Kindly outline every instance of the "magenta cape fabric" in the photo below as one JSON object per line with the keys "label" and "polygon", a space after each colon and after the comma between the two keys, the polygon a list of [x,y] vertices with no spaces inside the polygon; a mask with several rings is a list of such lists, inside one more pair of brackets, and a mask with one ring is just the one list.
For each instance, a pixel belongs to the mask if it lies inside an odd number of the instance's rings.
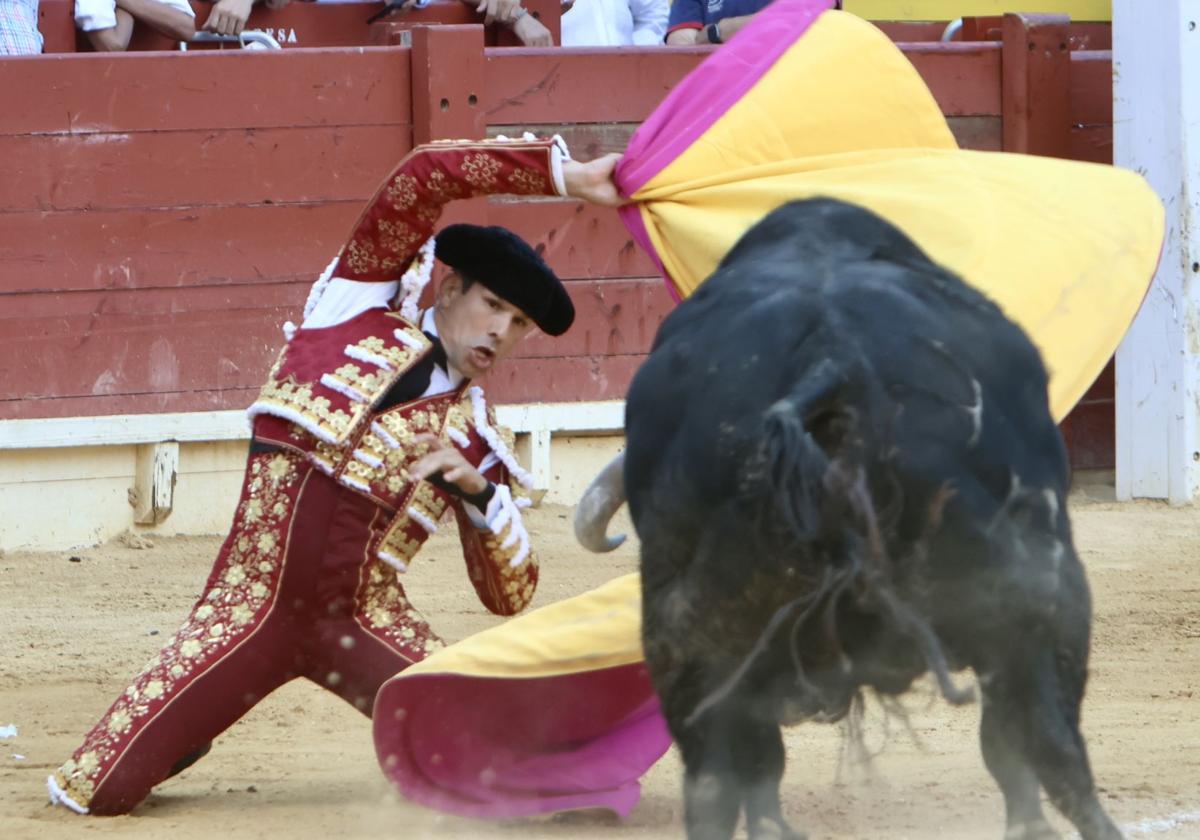
{"label": "magenta cape fabric", "polygon": [[378,759],[386,775],[408,799],[453,814],[482,818],[512,818],[587,808],[607,809],[625,817],[640,799],[639,779],[670,746],[670,738],[642,662],[616,668],[535,679],[497,679],[448,674],[423,674],[387,682],[376,698],[375,740]]}
{"label": "magenta cape fabric", "polygon": [[[738,33],[735,39],[718,49],[677,85],[634,134],[615,172],[615,180],[622,195],[630,197],[682,154],[755,85],[787,49],[801,37],[821,14],[835,6],[835,0],[775,0]],[[666,273],[646,230],[637,203],[619,208],[622,221],[665,278]],[[678,303],[679,298],[673,284],[667,282],[668,290]]]}

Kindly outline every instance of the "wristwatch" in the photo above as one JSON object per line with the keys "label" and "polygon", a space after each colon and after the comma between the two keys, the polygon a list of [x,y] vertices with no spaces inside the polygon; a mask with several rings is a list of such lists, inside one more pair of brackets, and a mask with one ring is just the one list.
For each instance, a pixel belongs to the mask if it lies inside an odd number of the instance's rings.
{"label": "wristwatch", "polygon": [[706,26],[706,33],[709,43],[714,44],[719,44],[723,43],[719,30],[718,23],[711,23]]}

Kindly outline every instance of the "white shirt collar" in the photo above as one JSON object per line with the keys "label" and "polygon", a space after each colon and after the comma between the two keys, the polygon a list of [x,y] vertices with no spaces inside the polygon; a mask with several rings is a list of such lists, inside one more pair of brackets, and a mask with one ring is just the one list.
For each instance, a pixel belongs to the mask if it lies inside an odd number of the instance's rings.
{"label": "white shirt collar", "polygon": [[[430,335],[440,338],[436,323],[434,316],[434,309],[431,307],[424,311],[421,323],[421,327],[422,331]],[[447,361],[445,372],[451,389],[457,388],[466,377]],[[435,369],[441,370],[440,366],[435,365]]]}

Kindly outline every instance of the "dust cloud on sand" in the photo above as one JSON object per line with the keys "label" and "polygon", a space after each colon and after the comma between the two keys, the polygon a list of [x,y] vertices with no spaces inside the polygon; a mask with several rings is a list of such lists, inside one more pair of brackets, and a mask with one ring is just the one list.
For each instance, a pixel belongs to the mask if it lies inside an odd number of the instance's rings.
{"label": "dust cloud on sand", "polygon": [[[0,561],[0,727],[15,724],[18,735],[0,739],[0,838],[266,838],[559,838],[681,838],[678,759],[671,753],[644,778],[644,799],[627,822],[587,814],[498,825],[438,815],[399,799],[377,769],[367,720],[341,701],[307,682],[295,681],[271,695],[216,742],[210,756],[162,786],[130,817],[85,818],[45,806],[44,782],[131,677],[180,623],[201,586],[220,543],[217,537],[155,539],[153,548],[135,549],[119,543],[62,553],[8,553]],[[1083,723],[1105,806],[1131,835],[1200,839],[1200,511],[1149,504],[1119,505],[1079,497],[1073,508],[1077,544],[1092,584],[1095,606],[1092,671]],[[981,762],[977,738],[978,706],[950,709],[925,684],[905,701],[919,744],[871,703],[865,720],[867,748],[884,748],[870,767],[840,765],[842,728],[812,724],[787,730],[789,769],[784,783],[785,809],[794,825],[819,838],[1000,838],[1003,833],[1003,801]],[[448,640],[460,639],[497,621],[474,599],[453,534],[433,539],[403,579],[413,601]],[[574,545],[567,508],[548,506],[529,514],[528,524],[544,568],[535,607],[568,597],[636,567],[636,546],[627,545],[611,556],[595,557]]]}

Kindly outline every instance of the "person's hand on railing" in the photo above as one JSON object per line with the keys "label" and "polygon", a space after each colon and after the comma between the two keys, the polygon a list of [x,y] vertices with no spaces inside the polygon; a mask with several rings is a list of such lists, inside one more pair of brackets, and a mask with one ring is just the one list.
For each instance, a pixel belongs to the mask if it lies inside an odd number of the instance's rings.
{"label": "person's hand on railing", "polygon": [[510,28],[521,43],[526,46],[547,47],[554,46],[553,36],[547,28],[521,5],[521,0],[462,0],[484,16],[485,25],[499,24]]}
{"label": "person's hand on railing", "polygon": [[203,27],[204,31],[215,32],[222,35],[240,35],[245,27],[253,5],[253,0],[219,0],[214,5]]}
{"label": "person's hand on railing", "polygon": [[531,14],[527,13],[523,7],[518,7],[521,13],[515,21],[509,25],[515,35],[525,46],[538,47],[551,47],[555,45],[551,32],[538,20]]}
{"label": "person's hand on railing", "polygon": [[463,0],[476,7],[477,11],[484,16],[484,24],[489,25],[497,22],[512,28],[519,18],[523,17],[526,13],[521,4],[521,0]]}
{"label": "person's hand on railing", "polygon": [[228,36],[239,35],[243,32],[255,2],[263,2],[269,10],[277,10],[286,6],[292,0],[216,0],[202,30]]}

